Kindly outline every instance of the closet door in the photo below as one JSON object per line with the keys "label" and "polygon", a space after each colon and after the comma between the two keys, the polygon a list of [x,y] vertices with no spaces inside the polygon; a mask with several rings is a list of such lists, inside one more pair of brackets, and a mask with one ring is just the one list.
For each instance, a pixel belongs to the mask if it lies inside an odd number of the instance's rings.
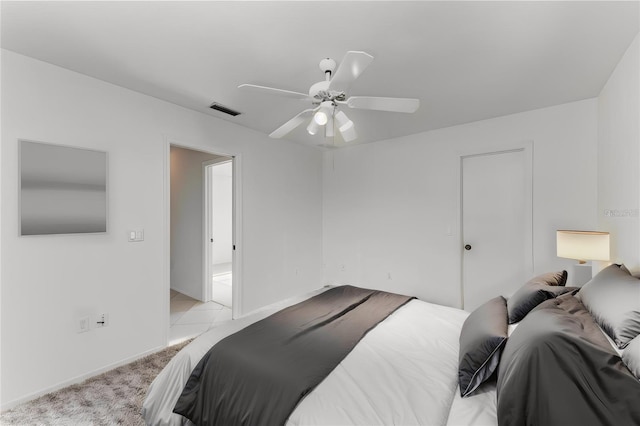
{"label": "closet door", "polygon": [[501,295],[508,296],[524,283],[530,268],[531,249],[530,174],[524,149],[494,152],[462,157],[461,167],[462,221],[462,287],[463,309],[471,311],[489,299]]}

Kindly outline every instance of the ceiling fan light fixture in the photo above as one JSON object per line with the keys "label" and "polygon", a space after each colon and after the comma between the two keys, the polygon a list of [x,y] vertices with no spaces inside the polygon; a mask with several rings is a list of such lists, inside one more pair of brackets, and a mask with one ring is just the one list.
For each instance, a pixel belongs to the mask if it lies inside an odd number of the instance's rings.
{"label": "ceiling fan light fixture", "polygon": [[329,119],[329,117],[333,115],[333,110],[334,106],[333,102],[329,101],[325,101],[321,103],[320,108],[315,114],[314,117],[315,122],[319,125],[326,125]]}
{"label": "ceiling fan light fixture", "polygon": [[320,110],[315,113],[313,121],[319,125],[324,125],[326,124],[328,120],[328,116],[327,115],[323,110]]}
{"label": "ceiling fan light fixture", "polygon": [[307,132],[311,135],[313,135],[317,134],[318,131],[320,126],[316,121],[314,115],[314,119],[311,120],[307,128]]}
{"label": "ceiling fan light fixture", "polygon": [[349,123],[345,126],[340,127],[339,129],[342,136],[345,142],[350,142],[356,139],[357,139],[357,134],[353,122],[349,121]]}
{"label": "ceiling fan light fixture", "polygon": [[325,138],[333,138],[334,136],[334,120],[333,115],[328,116],[328,121],[325,127]]}
{"label": "ceiling fan light fixture", "polygon": [[339,128],[346,125],[351,121],[346,115],[343,111],[338,111],[335,115],[335,119]]}
{"label": "ceiling fan light fixture", "polygon": [[335,115],[335,120],[338,124],[338,128],[345,142],[349,142],[357,138],[354,124],[347,116],[344,112],[338,111]]}

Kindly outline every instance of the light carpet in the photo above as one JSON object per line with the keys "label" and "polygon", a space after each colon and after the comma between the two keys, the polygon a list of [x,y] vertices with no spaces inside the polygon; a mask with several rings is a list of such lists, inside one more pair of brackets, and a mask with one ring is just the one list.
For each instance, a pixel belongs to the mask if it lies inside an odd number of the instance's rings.
{"label": "light carpet", "polygon": [[190,342],[189,340],[140,359],[82,382],[43,396],[16,407],[0,415],[0,425],[76,425],[81,426],[106,425],[145,425],[140,412],[148,387],[156,376],[180,349]]}

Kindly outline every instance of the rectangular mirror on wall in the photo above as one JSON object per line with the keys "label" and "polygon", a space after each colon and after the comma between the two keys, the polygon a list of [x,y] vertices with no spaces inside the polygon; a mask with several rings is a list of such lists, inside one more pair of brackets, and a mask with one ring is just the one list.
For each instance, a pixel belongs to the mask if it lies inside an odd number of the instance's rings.
{"label": "rectangular mirror on wall", "polygon": [[87,233],[103,233],[107,231],[107,153],[102,151],[21,140],[19,150],[19,183],[20,235],[72,234]]}

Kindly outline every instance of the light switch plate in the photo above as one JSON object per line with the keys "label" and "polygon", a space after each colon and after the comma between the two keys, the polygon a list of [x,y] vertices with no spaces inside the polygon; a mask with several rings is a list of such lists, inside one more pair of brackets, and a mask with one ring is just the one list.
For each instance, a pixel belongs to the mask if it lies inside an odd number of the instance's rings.
{"label": "light switch plate", "polygon": [[142,229],[136,229],[134,230],[129,230],[128,233],[128,241],[131,242],[139,242],[144,240],[144,230]]}

